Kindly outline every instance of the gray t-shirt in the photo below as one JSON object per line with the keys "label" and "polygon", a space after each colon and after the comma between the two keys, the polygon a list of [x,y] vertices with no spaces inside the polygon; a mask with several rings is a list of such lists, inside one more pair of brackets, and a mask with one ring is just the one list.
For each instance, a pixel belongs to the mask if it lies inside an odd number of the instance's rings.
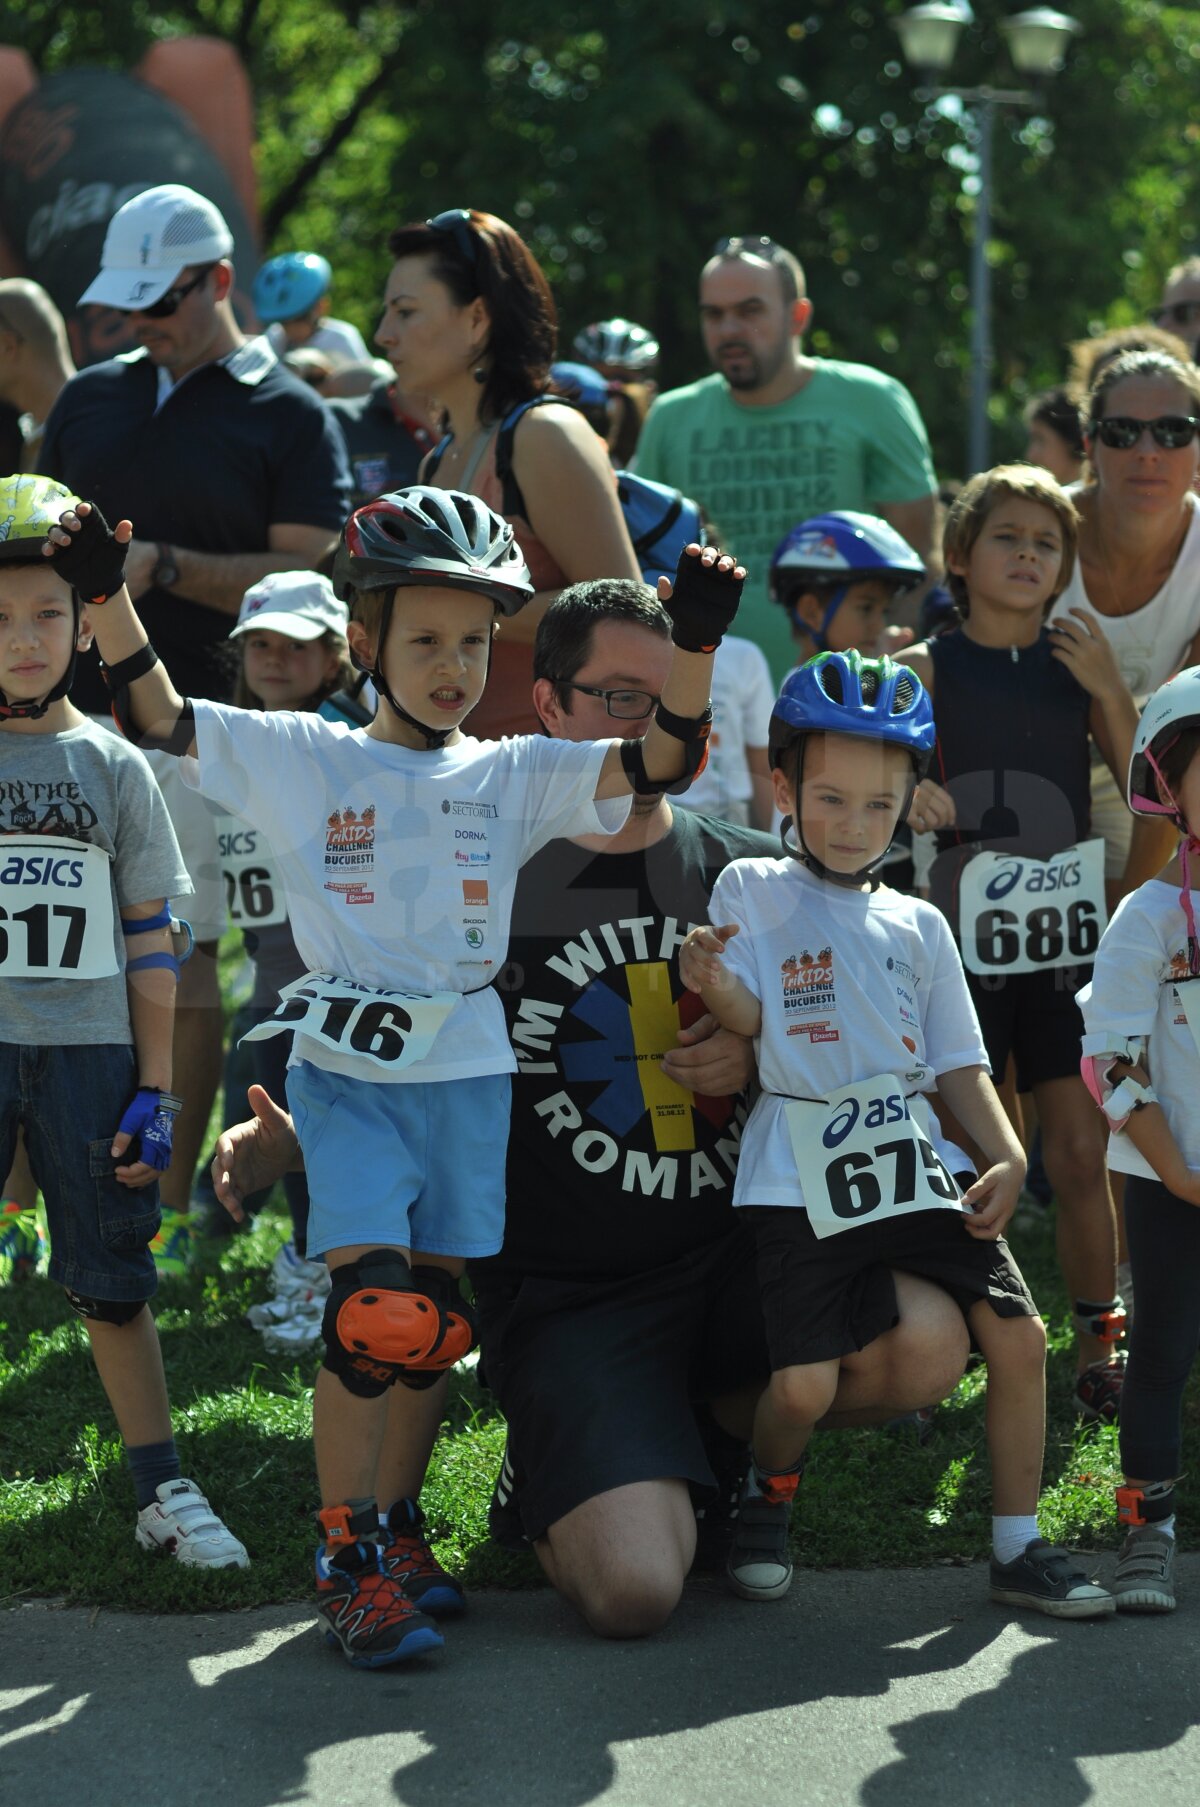
{"label": "gray t-shirt", "polygon": [[[58,977],[0,977],[0,1041],[43,1046],[128,1044],[133,1041],[124,976],[125,946],[118,908],[192,892],[171,822],[147,762],[138,750],[90,721],[56,734],[0,733],[0,906],[7,935],[25,932],[15,915],[49,899],[45,885],[30,885],[30,873],[45,869],[5,846],[6,839],[28,843],[43,837],[90,844],[110,855],[109,876],[114,951],[119,970],[111,976],[89,979]],[[62,925],[51,919],[48,932],[57,937]]]}

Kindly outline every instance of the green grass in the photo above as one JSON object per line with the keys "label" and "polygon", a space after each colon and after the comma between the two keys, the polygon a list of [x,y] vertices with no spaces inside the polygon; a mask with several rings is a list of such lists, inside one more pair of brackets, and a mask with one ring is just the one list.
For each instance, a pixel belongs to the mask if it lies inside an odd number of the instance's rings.
{"label": "green grass", "polygon": [[[242,1319],[247,1305],[267,1295],[266,1274],[286,1223],[274,1207],[247,1233],[218,1246],[210,1272],[162,1282],[156,1307],[184,1470],[195,1475],[252,1552],[250,1571],[200,1575],[143,1555],[134,1545],[131,1483],[80,1325],[70,1318],[59,1290],[40,1278],[0,1288],[0,1566],[6,1597],[50,1595],[102,1606],[164,1611],[242,1608],[305,1597],[311,1568],[314,1479],[310,1440],[310,1387],[320,1357],[272,1357]],[[990,1532],[988,1469],[984,1436],[984,1374],[972,1369],[937,1414],[932,1440],[922,1448],[908,1432],[857,1431],[818,1435],[796,1511],[795,1544],[807,1567],[956,1563],[987,1554]],[[1118,1473],[1115,1431],[1077,1426],[1070,1404],[1073,1364],[1067,1307],[1054,1266],[1052,1224],[1039,1216],[1018,1226],[1013,1245],[1050,1323],[1049,1416],[1042,1521],[1044,1533],[1080,1548],[1111,1547],[1117,1538],[1111,1490]],[[475,1585],[528,1586],[538,1579],[534,1561],[506,1555],[487,1541],[486,1505],[503,1446],[503,1425],[490,1400],[471,1375],[454,1377],[448,1411],[423,1497],[439,1555]],[[1200,1417],[1192,1400],[1186,1413],[1185,1469],[1200,1469]],[[1185,1548],[1199,1541],[1185,1510],[1179,1531]]]}

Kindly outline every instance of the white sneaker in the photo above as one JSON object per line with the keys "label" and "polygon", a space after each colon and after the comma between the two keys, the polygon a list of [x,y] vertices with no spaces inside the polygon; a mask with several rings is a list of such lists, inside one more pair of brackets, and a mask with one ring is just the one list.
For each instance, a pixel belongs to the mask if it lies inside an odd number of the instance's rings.
{"label": "white sneaker", "polygon": [[250,1566],[248,1553],[212,1510],[207,1499],[192,1480],[182,1478],[159,1485],[156,1500],[139,1512],[135,1533],[136,1541],[142,1549],[171,1555],[185,1566],[216,1568],[232,1566],[245,1569]]}
{"label": "white sneaker", "polygon": [[261,1332],[272,1326],[290,1322],[297,1316],[314,1317],[319,1325],[323,1313],[324,1301],[317,1299],[308,1300],[286,1297],[268,1300],[250,1306],[245,1313],[246,1322],[256,1330]]}
{"label": "white sneaker", "polygon": [[271,1287],[276,1299],[294,1299],[323,1298],[329,1293],[331,1284],[329,1271],[324,1261],[311,1261],[297,1255],[293,1242],[288,1241],[280,1248],[273,1262],[270,1277]]}

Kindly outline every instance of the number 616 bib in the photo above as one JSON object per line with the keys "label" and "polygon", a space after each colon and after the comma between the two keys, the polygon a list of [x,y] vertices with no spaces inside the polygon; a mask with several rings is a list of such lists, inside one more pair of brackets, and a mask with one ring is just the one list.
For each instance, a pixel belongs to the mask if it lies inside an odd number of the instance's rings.
{"label": "number 616 bib", "polygon": [[784,1110],[813,1234],[822,1239],[862,1224],[936,1208],[962,1210],[960,1190],[910,1110],[910,1103],[926,1122],[928,1107],[921,1094],[908,1101],[897,1076],[886,1074],[845,1086],[822,1101],[786,1100]]}
{"label": "number 616 bib", "polygon": [[311,972],[281,989],[279,1007],[272,1016],[240,1038],[246,1042],[293,1030],[317,1045],[313,1064],[321,1065],[319,1049],[356,1059],[389,1075],[426,1058],[440,1028],[461,997],[457,992],[416,995],[369,987],[328,973]]}
{"label": "number 616 bib", "polygon": [[1104,841],[1096,839],[1070,847],[1046,861],[982,851],[967,862],[960,880],[960,938],[963,964],[975,974],[1022,974],[1091,962],[1107,920],[1104,881]]}

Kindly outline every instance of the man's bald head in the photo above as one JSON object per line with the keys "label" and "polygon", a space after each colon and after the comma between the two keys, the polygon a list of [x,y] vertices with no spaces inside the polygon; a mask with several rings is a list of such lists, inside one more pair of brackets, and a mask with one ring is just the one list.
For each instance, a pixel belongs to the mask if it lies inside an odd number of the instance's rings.
{"label": "man's bald head", "polygon": [[7,332],[29,348],[36,359],[56,357],[67,361],[71,355],[63,317],[44,288],[30,279],[16,277],[0,280],[0,334]]}

